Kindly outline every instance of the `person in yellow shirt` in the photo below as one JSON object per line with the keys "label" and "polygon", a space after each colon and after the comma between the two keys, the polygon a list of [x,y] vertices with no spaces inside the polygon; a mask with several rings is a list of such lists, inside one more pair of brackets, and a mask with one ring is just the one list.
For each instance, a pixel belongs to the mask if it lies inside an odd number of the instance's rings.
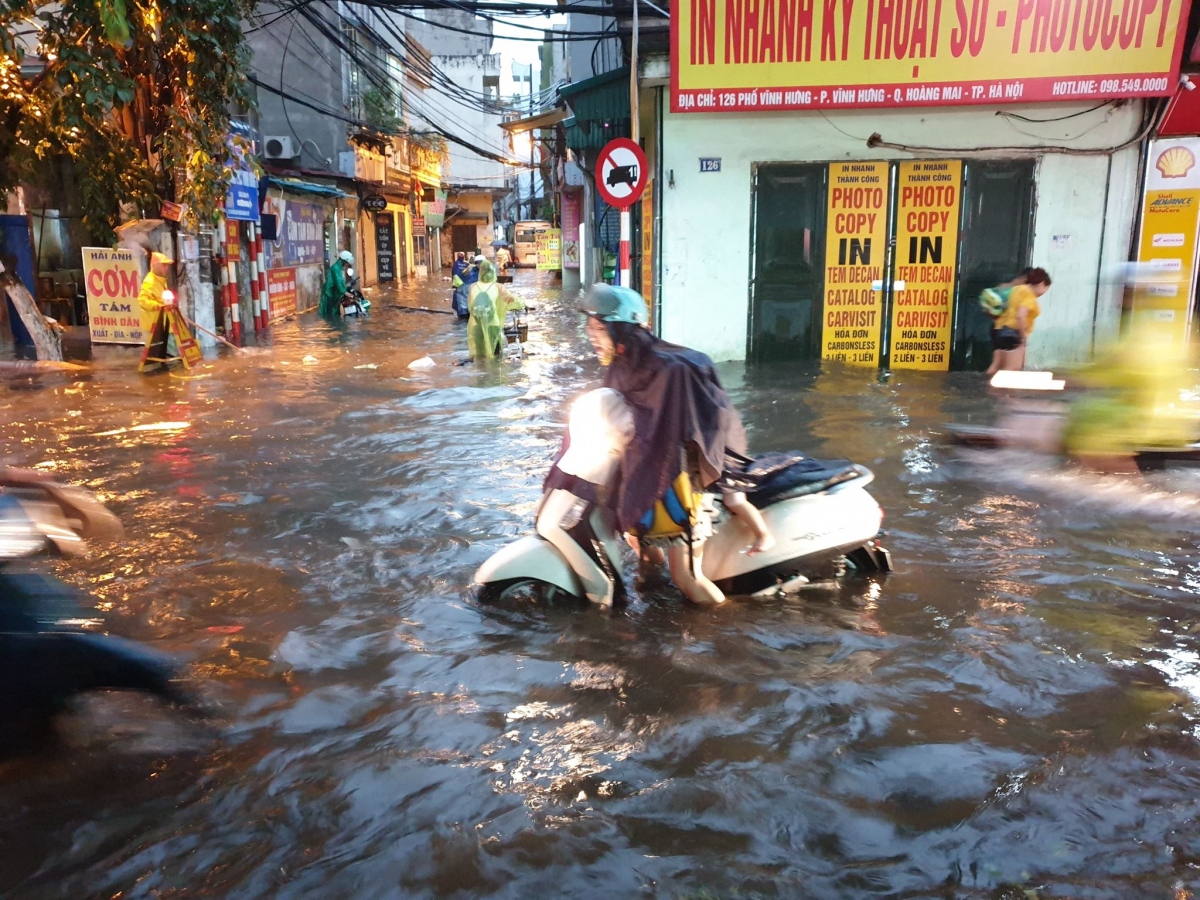
{"label": "person in yellow shirt", "polygon": [[1001,370],[1022,370],[1024,366],[1027,340],[1033,329],[1034,323],[1041,311],[1037,300],[1049,290],[1051,279],[1047,272],[1040,268],[1030,268],[1024,272],[1021,281],[1011,288],[1005,309],[994,321],[992,330],[993,358],[987,373],[989,377]]}
{"label": "person in yellow shirt", "polygon": [[[164,299],[164,293],[169,289],[168,276],[175,261],[161,252],[154,252],[151,257],[150,269],[143,281],[138,296],[138,302],[140,309],[141,326],[145,339],[146,348],[150,348],[162,310],[168,304]],[[170,355],[170,337],[165,333],[159,337],[163,345],[162,352],[164,356]]]}

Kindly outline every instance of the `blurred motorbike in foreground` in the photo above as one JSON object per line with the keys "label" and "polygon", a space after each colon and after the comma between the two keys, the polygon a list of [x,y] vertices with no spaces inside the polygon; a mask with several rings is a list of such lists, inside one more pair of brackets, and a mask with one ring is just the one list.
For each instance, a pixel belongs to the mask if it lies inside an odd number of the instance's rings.
{"label": "blurred motorbike in foreground", "polygon": [[30,562],[37,557],[70,557],[84,554],[88,540],[114,540],[124,535],[120,521],[89,491],[55,482],[35,472],[0,468],[0,730],[48,722],[80,696],[97,691],[135,691],[151,694],[170,704],[201,712],[177,680],[182,666],[173,658],[137,643],[102,632],[94,611],[81,593],[53,577],[36,572]]}

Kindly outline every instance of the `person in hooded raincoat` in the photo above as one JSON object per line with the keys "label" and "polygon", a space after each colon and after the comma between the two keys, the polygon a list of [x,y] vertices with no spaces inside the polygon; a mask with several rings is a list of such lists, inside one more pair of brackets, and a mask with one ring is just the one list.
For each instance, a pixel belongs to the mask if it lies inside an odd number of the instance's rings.
{"label": "person in hooded raincoat", "polygon": [[[150,268],[141,285],[138,296],[141,328],[145,338],[145,346],[149,348],[154,338],[154,333],[163,309],[169,305],[164,298],[164,293],[169,289],[168,276],[175,261],[159,251],[151,254]],[[163,352],[172,357],[177,351],[173,337],[168,333]]]}
{"label": "person in hooded raincoat", "polygon": [[473,258],[471,266],[461,278],[457,276],[451,281],[455,289],[452,298],[452,307],[460,319],[469,317],[470,305],[470,289],[479,279],[480,265],[487,260],[482,256],[478,255]]}
{"label": "person in hooded raincoat", "polygon": [[476,361],[500,355],[504,342],[503,328],[507,311],[524,308],[524,303],[518,298],[513,297],[503,290],[497,282],[497,271],[492,263],[485,260],[479,264],[479,280],[469,287],[468,349],[472,358]]}
{"label": "person in hooded raincoat", "polygon": [[[603,384],[621,393],[634,411],[635,433],[622,458],[620,477],[613,496],[618,527],[638,536],[640,552],[644,545],[665,549],[672,582],[694,603],[709,604],[725,602],[724,594],[702,573],[702,547],[712,528],[702,506],[701,493],[722,478],[728,453],[745,456],[746,438],[742,422],[720,383],[713,362],[705,354],[661,340],[647,330],[648,313],[644,298],[631,289],[600,284],[590,289],[583,310],[588,317],[587,334],[601,364],[607,367]],[[764,552],[776,543],[760,514],[739,491],[724,494],[725,508],[742,518],[755,534],[755,543],[748,552]],[[675,517],[682,511],[687,514],[682,522]]]}
{"label": "person in hooded raincoat", "polygon": [[328,271],[322,290],[319,307],[319,314],[326,317],[339,316],[341,311],[341,302],[346,290],[347,281],[346,270],[353,265],[353,255],[348,251],[341,251],[337,259]]}
{"label": "person in hooded raincoat", "polygon": [[[456,278],[459,279],[459,283],[468,270],[468,265],[464,253],[460,251],[456,253],[452,266],[452,279]],[[457,287],[457,283],[453,286]]]}

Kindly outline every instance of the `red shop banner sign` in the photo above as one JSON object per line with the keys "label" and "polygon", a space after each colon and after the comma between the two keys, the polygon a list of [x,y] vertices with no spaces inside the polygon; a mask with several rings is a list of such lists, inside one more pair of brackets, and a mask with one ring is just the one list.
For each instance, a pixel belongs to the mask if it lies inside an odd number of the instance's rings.
{"label": "red shop banner sign", "polygon": [[274,321],[296,314],[298,300],[296,268],[288,268],[274,269],[267,271],[267,288],[269,301],[270,319]]}

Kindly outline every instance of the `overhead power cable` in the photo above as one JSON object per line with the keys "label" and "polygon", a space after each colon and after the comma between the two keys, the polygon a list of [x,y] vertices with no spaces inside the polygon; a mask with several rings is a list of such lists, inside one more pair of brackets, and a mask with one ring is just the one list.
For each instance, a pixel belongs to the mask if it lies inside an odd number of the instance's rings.
{"label": "overhead power cable", "polygon": [[484,157],[508,164],[509,161],[502,148],[484,149],[456,134],[430,116],[413,110],[403,95],[397,96],[392,84],[391,73],[381,72],[376,61],[365,59],[344,39],[343,35],[311,10],[302,9],[299,14],[311,23],[314,28],[357,64],[362,75],[386,97],[394,102],[398,99],[402,107],[421,116],[433,130],[450,141],[478,153]]}
{"label": "overhead power cable", "polygon": [[[369,124],[345,115],[322,105],[301,98],[273,86],[250,74],[248,80],[263,90],[321,114],[360,128],[370,128]],[[527,169],[531,168],[529,164],[504,158],[478,147],[455,135],[443,132],[431,124],[431,130],[448,141],[459,145],[484,157],[511,167]]]}

